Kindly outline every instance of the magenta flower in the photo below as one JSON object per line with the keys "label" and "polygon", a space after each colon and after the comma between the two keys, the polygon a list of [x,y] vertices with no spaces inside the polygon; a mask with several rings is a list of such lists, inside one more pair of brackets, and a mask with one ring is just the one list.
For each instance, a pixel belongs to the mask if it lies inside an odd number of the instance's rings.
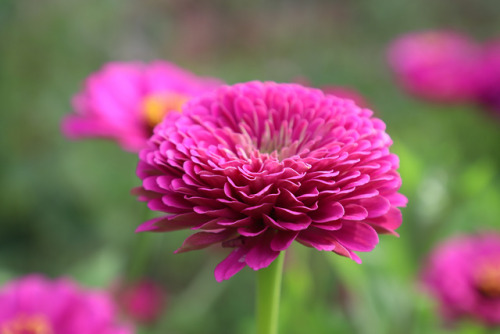
{"label": "magenta flower", "polygon": [[136,283],[130,284],[123,283],[118,285],[116,293],[116,298],[119,305],[125,315],[134,320],[143,323],[150,323],[156,321],[166,307],[166,297],[164,289],[159,285],[149,280],[143,280]]}
{"label": "magenta flower", "polygon": [[410,93],[422,98],[434,101],[455,103],[462,102],[470,102],[476,89],[476,69],[479,53],[479,47],[472,41],[468,37],[455,32],[443,31],[428,31],[407,34],[395,40],[390,47],[388,52],[389,64],[402,87]]}
{"label": "magenta flower", "polygon": [[9,283],[0,290],[0,333],[5,334],[94,334],[129,334],[133,333],[130,329],[116,324],[114,307],[109,296],[103,292],[82,290],[69,280],[63,279],[52,281],[37,275],[31,275]]}
{"label": "magenta flower", "polygon": [[476,99],[478,103],[495,114],[500,117],[500,40],[488,43],[484,48],[480,63],[478,67],[478,76],[479,80],[477,87]]}
{"label": "magenta flower", "polygon": [[144,222],[137,230],[162,232],[188,228],[200,231],[187,238],[177,252],[189,251],[217,244],[235,249],[216,267],[215,276],[218,281],[228,279],[247,265],[255,270],[266,267],[295,240],[304,245],[321,250],[331,251],[361,262],[355,251],[370,252],[379,241],[378,233],[396,234],[395,230],[401,223],[401,214],[397,207],[406,205],[406,198],[397,192],[402,182],[396,170],[399,163],[397,156],[388,152],[392,141],[385,131],[385,124],[380,120],[372,117],[372,111],[358,107],[351,101],[324,94],[321,90],[308,88],[295,84],[285,84],[250,82],[222,88],[191,100],[185,107],[182,114],[169,114],[161,124],[157,126],[147,148],[141,151],[137,173],[144,183],[135,191],[141,201],[147,201],[150,209],[169,214]]}
{"label": "magenta flower", "polygon": [[64,134],[70,138],[101,137],[115,140],[125,149],[131,151],[138,151],[144,147],[152,132],[152,128],[161,121],[166,113],[173,111],[179,111],[184,103],[192,97],[222,84],[219,80],[210,78],[200,78],[170,63],[163,61],[157,61],[147,64],[138,62],[126,63],[109,63],[96,73],[92,74],[86,81],[82,91],[73,98],[73,106],[76,113],[65,118],[62,127]]}
{"label": "magenta flower", "polygon": [[443,315],[447,320],[452,322],[465,317],[473,318],[489,325],[500,325],[500,235],[494,233],[474,236],[459,236],[447,241],[435,249],[429,259],[423,274],[423,282],[432,295],[438,300]]}

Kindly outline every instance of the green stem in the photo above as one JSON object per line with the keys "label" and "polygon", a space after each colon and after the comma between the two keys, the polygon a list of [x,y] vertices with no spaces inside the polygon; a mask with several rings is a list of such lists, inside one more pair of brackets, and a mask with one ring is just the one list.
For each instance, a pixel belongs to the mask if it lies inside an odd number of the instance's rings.
{"label": "green stem", "polygon": [[283,250],[278,257],[267,268],[263,268],[257,271],[257,299],[256,303],[257,329],[257,334],[277,334],[278,330],[278,320],[280,296],[282,273],[285,252]]}

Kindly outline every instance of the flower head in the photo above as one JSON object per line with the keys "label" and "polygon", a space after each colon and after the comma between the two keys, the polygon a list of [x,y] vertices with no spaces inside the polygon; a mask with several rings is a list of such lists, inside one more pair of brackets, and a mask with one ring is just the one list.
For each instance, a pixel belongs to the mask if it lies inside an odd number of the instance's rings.
{"label": "flower head", "polygon": [[427,31],[407,34],[395,40],[391,45],[388,53],[389,63],[402,87],[412,94],[425,99],[443,102],[469,102],[473,98],[476,87],[476,69],[479,52],[479,47],[467,37],[455,32],[443,31]]}
{"label": "flower head", "polygon": [[423,273],[423,282],[428,290],[439,302],[443,315],[447,320],[452,321],[466,317],[473,318],[489,325],[500,325],[500,234],[483,234],[474,236],[459,236],[447,241],[436,248],[430,256]]}
{"label": "flower head", "polygon": [[83,291],[72,282],[66,279],[51,281],[40,276],[31,275],[9,283],[0,290],[0,334],[60,334],[64,333],[81,334],[132,334],[131,330],[123,326],[118,326],[115,322],[115,314],[114,307],[109,296],[105,293],[96,291]]}
{"label": "flower head", "polygon": [[167,113],[180,110],[183,104],[190,98],[220,85],[221,81],[210,78],[200,78],[170,63],[163,61],[156,61],[148,64],[138,62],[124,63],[116,62],[107,64],[99,71],[91,75],[86,81],[82,90],[73,99],[74,114],[66,117],[63,123],[63,131],[69,138],[103,137],[115,140],[124,148],[131,151],[138,151],[145,146],[146,141],[152,133],[153,127],[160,122]]}
{"label": "flower head", "polygon": [[354,251],[371,251],[378,242],[378,233],[395,233],[395,229],[401,224],[401,213],[396,207],[406,205],[406,198],[397,192],[402,182],[396,170],[399,163],[397,156],[389,152],[391,141],[381,120],[372,117],[372,111],[358,107],[351,101],[324,94],[321,90],[308,88],[295,84],[250,82],[221,88],[191,100],[185,107],[182,114],[170,114],[156,128],[147,148],[141,151],[137,174],[142,180],[142,187],[135,190],[140,200],[147,201],[150,209],[168,214],[143,223],[137,231],[169,231],[188,228],[199,231],[186,239],[177,252],[200,249],[216,243],[234,250],[216,267],[215,274],[217,281],[228,279],[247,265],[255,270],[266,267],[295,240],[307,246],[336,253],[360,261]]}

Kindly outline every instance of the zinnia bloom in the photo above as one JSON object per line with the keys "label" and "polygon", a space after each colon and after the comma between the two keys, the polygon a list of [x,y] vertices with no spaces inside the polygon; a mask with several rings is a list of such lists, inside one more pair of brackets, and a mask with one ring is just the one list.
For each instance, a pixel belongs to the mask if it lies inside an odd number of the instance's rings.
{"label": "zinnia bloom", "polygon": [[102,137],[116,140],[124,149],[136,152],[143,148],[152,133],[153,127],[162,120],[165,114],[174,111],[179,111],[184,103],[190,98],[208,90],[213,89],[221,84],[220,80],[209,78],[200,78],[170,63],[163,61],[155,61],[149,64],[137,62],[125,63],[115,62],[107,64],[99,71],[91,75],[85,82],[83,89],[73,99],[74,114],[67,117],[63,122],[63,131],[69,138]]}
{"label": "zinnia bloom", "polygon": [[31,275],[9,283],[0,290],[0,334],[7,334],[107,334],[132,334],[131,329],[115,324],[115,311],[109,295],[103,292],[82,290],[74,283],[67,279],[61,279],[52,281],[37,275]]}
{"label": "zinnia bloom", "polygon": [[479,104],[496,115],[500,117],[500,40],[488,43],[484,48],[480,63],[478,67],[478,76],[479,78],[477,88],[476,99]]}
{"label": "zinnia bloom", "polygon": [[471,236],[460,236],[453,238],[438,246],[432,253],[424,270],[423,281],[426,287],[438,301],[443,315],[449,321],[455,321],[461,318],[473,318],[489,325],[500,325],[500,235],[494,233]]}
{"label": "zinnia bloom", "polygon": [[215,276],[218,281],[228,279],[247,265],[255,270],[266,267],[295,240],[304,245],[321,250],[331,251],[361,262],[355,251],[370,252],[379,241],[378,233],[394,233],[402,219],[398,207],[406,204],[406,198],[397,192],[402,182],[397,171],[399,159],[388,151],[392,141],[385,131],[385,124],[380,120],[372,117],[372,111],[358,107],[351,101],[324,94],[321,90],[308,88],[295,84],[249,82],[221,88],[193,99],[185,105],[182,113],[170,113],[156,128],[147,148],[141,151],[137,172],[143,186],[135,190],[140,200],[147,201],[150,209],[169,214],[144,222],[137,231],[169,231],[188,228],[200,231],[187,238],[177,252],[189,251],[217,244],[235,249],[216,267]]}
{"label": "zinnia bloom", "polygon": [[390,47],[388,52],[389,64],[403,88],[416,96],[433,101],[458,103],[459,102],[470,102],[474,95],[476,87],[476,69],[479,53],[479,47],[472,41],[468,37],[455,32],[445,31],[428,31],[407,34],[395,40]]}
{"label": "zinnia bloom", "polygon": [[122,283],[118,285],[115,293],[117,302],[125,316],[142,323],[150,323],[156,321],[166,307],[166,297],[164,289],[159,285],[149,280],[142,280],[135,283],[128,284]]}

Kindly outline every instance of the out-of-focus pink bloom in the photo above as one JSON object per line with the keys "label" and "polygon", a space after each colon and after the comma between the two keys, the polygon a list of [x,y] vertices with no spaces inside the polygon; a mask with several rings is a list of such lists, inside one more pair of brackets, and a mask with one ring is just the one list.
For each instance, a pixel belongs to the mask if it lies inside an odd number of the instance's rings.
{"label": "out-of-focus pink bloom", "polygon": [[478,81],[476,99],[478,103],[500,117],[500,40],[491,42],[485,45],[478,69],[478,75],[479,79]]}
{"label": "out-of-focus pink bloom", "polygon": [[403,221],[398,207],[406,205],[406,198],[398,193],[402,181],[397,171],[399,164],[398,157],[388,151],[392,141],[385,131],[385,123],[373,117],[371,110],[359,108],[352,101],[325,94],[320,90],[308,88],[295,84],[249,82],[221,88],[193,99],[186,105],[182,114],[170,113],[156,128],[147,148],[141,151],[137,174],[142,180],[142,186],[134,191],[142,201],[147,201],[150,209],[169,214],[144,222],[137,230],[159,232],[186,229],[200,230],[185,240],[178,252],[194,250],[217,244],[235,249],[216,267],[215,276],[218,281],[228,279],[247,265],[255,270],[266,267],[295,240],[305,245],[320,250],[331,251],[360,262],[354,251],[370,252],[379,241],[378,233],[394,233]]}
{"label": "out-of-focus pink bloom", "polygon": [[434,101],[456,103],[471,102],[474,96],[477,84],[476,69],[480,48],[472,41],[468,37],[455,32],[445,31],[427,31],[407,34],[395,40],[391,45],[388,52],[389,64],[402,87],[410,93],[422,98]]}
{"label": "out-of-focus pink bloom", "polygon": [[144,147],[152,132],[153,127],[160,122],[168,112],[181,110],[183,104],[192,97],[221,85],[221,81],[211,78],[200,78],[166,61],[155,61],[148,64],[137,62],[115,62],[107,64],[100,70],[89,77],[85,82],[83,89],[73,98],[73,105],[75,113],[66,117],[63,122],[62,128],[65,135],[71,138],[102,137],[115,140],[125,149],[131,151],[138,151]]}
{"label": "out-of-focus pink bloom", "polygon": [[471,236],[461,236],[453,238],[438,246],[432,253],[424,270],[423,277],[423,282],[432,295],[439,301],[442,313],[448,321],[455,321],[461,318],[473,318],[489,325],[500,325],[500,235],[494,233],[486,234]]}
{"label": "out-of-focus pink bloom", "polygon": [[104,292],[96,291],[85,291],[76,286],[73,282],[67,279],[61,279],[52,281],[37,275],[31,275],[9,283],[0,290],[0,334],[90,334],[130,334],[134,332],[127,327],[116,324],[115,308],[109,295]]}
{"label": "out-of-focus pink bloom", "polygon": [[151,323],[157,320],[162,313],[166,306],[166,297],[164,289],[157,284],[149,280],[143,280],[136,283],[126,285],[124,284],[120,284],[117,289],[116,294],[118,303],[125,315],[135,321],[143,323]]}

